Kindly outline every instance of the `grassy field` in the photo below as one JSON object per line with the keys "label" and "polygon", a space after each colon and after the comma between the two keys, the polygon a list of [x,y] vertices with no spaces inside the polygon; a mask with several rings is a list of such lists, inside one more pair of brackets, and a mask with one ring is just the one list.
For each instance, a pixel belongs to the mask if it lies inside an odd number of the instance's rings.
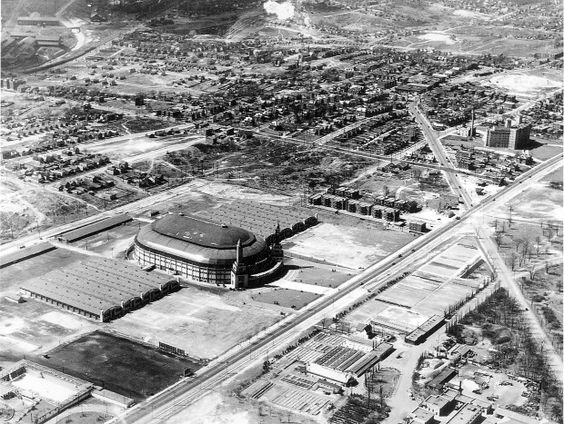
{"label": "grassy field", "polygon": [[177,381],[186,369],[196,370],[201,367],[195,362],[188,359],[181,359],[164,353],[155,348],[101,331],[96,331],[67,344],[56,348],[49,352],[49,360],[42,357],[35,359],[39,362],[72,375],[89,381],[139,401]]}

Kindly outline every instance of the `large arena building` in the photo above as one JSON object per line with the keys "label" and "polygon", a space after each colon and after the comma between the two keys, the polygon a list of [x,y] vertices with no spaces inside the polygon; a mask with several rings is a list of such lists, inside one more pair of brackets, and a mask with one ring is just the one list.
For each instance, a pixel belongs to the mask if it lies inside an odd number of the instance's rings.
{"label": "large arena building", "polygon": [[169,214],[140,229],[134,241],[134,253],[141,266],[155,266],[159,269],[182,276],[190,280],[215,284],[229,284],[233,289],[246,288],[250,282],[259,282],[272,275],[282,267],[282,254],[280,246],[276,244],[271,248],[265,241],[256,237],[253,233],[238,227],[216,224],[193,217],[174,214]]}

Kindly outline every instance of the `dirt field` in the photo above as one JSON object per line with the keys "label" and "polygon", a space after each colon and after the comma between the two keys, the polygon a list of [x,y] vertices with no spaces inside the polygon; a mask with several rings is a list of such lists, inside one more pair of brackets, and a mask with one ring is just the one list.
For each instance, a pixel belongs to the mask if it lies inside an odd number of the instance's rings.
{"label": "dirt field", "polygon": [[123,408],[91,397],[66,410],[58,416],[54,424],[98,424],[106,421],[123,412]]}
{"label": "dirt field", "polygon": [[251,295],[251,299],[260,302],[298,310],[302,308],[319,297],[319,295],[314,293],[281,288],[275,288],[274,290],[270,290],[261,288],[254,291]]}
{"label": "dirt field", "polygon": [[95,208],[83,201],[72,196],[50,190],[38,184],[28,183],[12,177],[4,175],[0,184],[0,243],[4,243],[35,231],[37,232],[55,225],[86,217],[97,212]]}
{"label": "dirt field", "polygon": [[[512,210],[512,218],[516,221],[523,220],[532,223],[537,223],[549,221],[559,217],[564,216],[563,199],[563,190],[549,188],[545,182],[540,182],[533,185],[518,196],[511,202]],[[509,219],[509,205],[499,205],[490,215],[490,219]]]}
{"label": "dirt field", "polygon": [[295,236],[282,246],[289,252],[333,264],[353,269],[364,268],[388,255],[413,240],[413,235],[407,233],[390,230],[383,230],[380,224],[358,220],[358,225],[353,226],[324,223],[318,225],[304,233]]}
{"label": "dirt field", "polygon": [[288,269],[288,273],[283,278],[300,283],[312,285],[329,288],[336,288],[344,282],[351,278],[353,274],[348,272],[346,273],[338,269],[329,267],[325,267],[305,261],[297,259],[286,259],[285,257],[284,263]]}
{"label": "dirt field", "polygon": [[156,345],[160,341],[185,350],[190,356],[198,358],[213,358],[230,348],[273,324],[282,317],[276,308],[253,301],[250,297],[252,292],[234,292],[220,291],[216,294],[190,286],[133,312],[111,323],[110,327],[120,332]]}
{"label": "dirt field", "polygon": [[489,79],[488,83],[492,85],[506,90],[510,93],[520,97],[531,98],[535,97],[549,91],[562,87],[562,76],[554,72],[546,72],[540,73],[537,71],[521,71],[517,72],[509,72],[497,75]]}
{"label": "dirt field", "polygon": [[138,231],[141,226],[147,225],[147,223],[135,220],[95,235],[90,237],[84,238],[72,244],[74,246],[94,252],[107,257],[124,258],[125,253],[129,246],[133,244],[133,240]]}
{"label": "dirt field", "polygon": [[96,331],[68,344],[56,348],[49,352],[49,360],[42,357],[35,359],[39,362],[83,379],[87,380],[111,390],[135,399],[139,401],[177,381],[186,369],[196,370],[201,366],[187,359],[182,359],[165,354],[153,348],[104,332]]}

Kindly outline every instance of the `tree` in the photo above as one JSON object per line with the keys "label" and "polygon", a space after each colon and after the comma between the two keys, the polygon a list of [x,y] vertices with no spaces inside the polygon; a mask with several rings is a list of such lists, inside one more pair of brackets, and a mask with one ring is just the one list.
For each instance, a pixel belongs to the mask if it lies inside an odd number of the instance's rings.
{"label": "tree", "polygon": [[512,271],[514,271],[516,267],[518,256],[519,255],[515,252],[511,252],[510,257],[510,266]]}
{"label": "tree", "polygon": [[498,247],[500,247],[502,243],[502,233],[498,231],[496,231],[494,237],[496,243]]}
{"label": "tree", "polygon": [[520,265],[522,265],[527,259],[527,257],[530,253],[530,241],[527,239],[526,239],[522,241],[522,249],[520,261]]}

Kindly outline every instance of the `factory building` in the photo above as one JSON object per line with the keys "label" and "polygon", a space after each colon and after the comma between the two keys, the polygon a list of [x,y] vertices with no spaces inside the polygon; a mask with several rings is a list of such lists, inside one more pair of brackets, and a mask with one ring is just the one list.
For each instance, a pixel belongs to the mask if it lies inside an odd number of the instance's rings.
{"label": "factory building", "polygon": [[215,224],[198,218],[174,214],[170,214],[140,229],[134,241],[134,250],[136,258],[141,266],[155,266],[159,269],[178,275],[193,281],[215,284],[229,285],[234,289],[245,288],[251,282],[259,283],[279,270],[282,266],[281,247],[276,244],[271,249],[264,240],[256,238],[253,233],[238,227]]}
{"label": "factory building", "polygon": [[487,129],[485,135],[485,146],[495,148],[506,148],[516,150],[525,150],[529,148],[531,126],[520,124],[519,120],[517,126],[512,126],[512,122],[509,118],[505,123],[505,126],[500,126]]}
{"label": "factory building", "polygon": [[307,372],[341,384],[346,385],[353,380],[357,380],[370,368],[389,354],[393,349],[393,345],[386,343],[382,343],[373,349],[366,346],[360,346],[359,343],[349,342],[331,349],[316,360],[306,364],[306,368]]}
{"label": "factory building", "polygon": [[418,344],[424,340],[441,326],[443,325],[444,321],[444,317],[437,315],[433,315],[427,320],[422,324],[415,329],[405,337],[405,342],[412,344]]}

